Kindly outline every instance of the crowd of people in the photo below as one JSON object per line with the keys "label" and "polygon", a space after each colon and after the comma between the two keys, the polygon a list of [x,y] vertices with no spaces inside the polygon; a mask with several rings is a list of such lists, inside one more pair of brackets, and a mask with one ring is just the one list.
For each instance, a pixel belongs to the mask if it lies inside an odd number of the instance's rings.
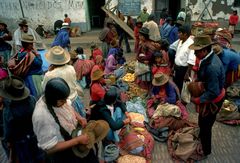
{"label": "crowd of people", "polygon": [[[99,39],[102,43],[102,48],[92,41],[90,48],[91,52],[89,59],[81,46],[73,50],[69,37],[71,19],[65,13],[65,19],[52,44],[51,48],[47,50],[38,34],[30,28],[27,21],[23,20],[19,23],[19,27],[14,33],[13,37],[7,28],[7,24],[0,22],[0,55],[1,59],[0,66],[0,126],[1,148],[4,148],[5,155],[9,161],[24,163],[37,162],[104,162],[117,160],[120,155],[130,155],[132,160],[137,155],[150,162],[155,139],[157,141],[171,141],[170,136],[174,132],[178,133],[187,128],[198,132],[197,137],[199,148],[191,149],[192,153],[182,154],[171,153],[173,159],[186,161],[189,159],[198,160],[206,158],[211,152],[211,141],[212,127],[225,99],[226,89],[240,78],[240,54],[232,49],[231,42],[233,33],[227,29],[218,28],[211,33],[204,33],[197,35],[192,35],[190,26],[185,24],[186,15],[184,8],[180,11],[175,22],[165,8],[158,25],[153,14],[148,14],[145,6],[134,25],[132,18],[128,17],[128,23],[134,31],[135,40],[134,51],[136,55],[134,61],[134,81],[123,80],[124,76],[131,73],[128,68],[129,61],[124,57],[125,52],[131,52],[127,33],[110,18],[106,17],[103,28],[99,35]],[[186,105],[190,102],[194,103],[198,112],[198,125],[189,120]],[[144,90],[146,94],[141,97],[131,98],[127,96],[128,87],[133,84]],[[84,106],[83,100],[84,92],[89,87],[90,99],[89,106]],[[124,21],[124,16],[119,10],[116,15]],[[124,51],[121,43],[124,38],[126,46],[126,51]],[[14,44],[10,45],[7,41],[13,40]],[[230,26],[234,25],[231,20]]]}

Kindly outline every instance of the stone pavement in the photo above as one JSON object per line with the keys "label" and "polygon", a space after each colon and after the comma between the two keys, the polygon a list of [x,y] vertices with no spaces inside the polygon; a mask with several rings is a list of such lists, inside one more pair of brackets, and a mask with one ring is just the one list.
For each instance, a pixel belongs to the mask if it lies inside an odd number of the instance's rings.
{"label": "stone pavement", "polygon": [[[207,159],[197,162],[202,163],[240,163],[240,149],[239,151],[240,143],[240,126],[229,126],[215,121],[212,132],[212,153]],[[89,45],[93,41],[100,45],[101,42],[99,41],[98,36],[99,30],[85,33],[80,37],[76,38],[71,38],[72,48],[74,48],[78,46],[82,46],[84,48],[85,54],[90,54]],[[166,143],[161,143],[155,142],[155,145],[153,153],[153,157],[152,162],[155,163],[173,163],[173,162],[168,152]],[[187,108],[190,114],[190,120],[197,123],[197,115],[192,104],[188,104]],[[238,51],[240,51],[240,34],[236,34],[232,42],[234,48]],[[85,95],[84,100],[85,106],[88,106],[89,100],[89,89],[84,89]],[[134,59],[135,54],[131,53],[127,53],[129,54],[125,54],[127,60]],[[48,46],[52,42],[52,38],[44,41]],[[134,40],[130,40],[131,48],[133,49]]]}

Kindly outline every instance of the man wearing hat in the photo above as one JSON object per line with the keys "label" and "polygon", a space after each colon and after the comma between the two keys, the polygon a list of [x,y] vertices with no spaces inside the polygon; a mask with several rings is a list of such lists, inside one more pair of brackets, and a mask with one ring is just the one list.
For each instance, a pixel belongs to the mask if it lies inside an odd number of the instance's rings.
{"label": "man wearing hat", "polygon": [[35,107],[36,101],[34,97],[30,95],[29,89],[25,86],[24,82],[21,78],[14,76],[9,77],[4,79],[0,83],[0,96],[4,98],[3,102],[4,128],[4,140],[8,145],[7,151],[11,151],[12,153],[10,160],[17,162],[11,159],[17,158],[18,162],[40,162],[44,161],[44,152],[40,151],[37,144],[37,140],[33,130],[32,121],[32,115]]}
{"label": "man wearing hat", "polygon": [[35,33],[33,29],[29,27],[28,23],[24,18],[19,24],[19,28],[14,32],[13,39],[15,47],[14,47],[16,51],[20,50],[22,48],[21,37],[23,33],[25,33],[33,36],[34,37],[34,41],[37,41],[37,33]]}
{"label": "man wearing hat", "polygon": [[63,23],[61,29],[57,34],[51,46],[52,47],[56,46],[60,46],[64,49],[68,51],[70,51],[70,39],[69,37],[70,27],[68,23]]}
{"label": "man wearing hat", "polygon": [[5,22],[0,21],[0,57],[3,57],[3,63],[7,63],[7,61],[8,61],[10,57],[11,51],[12,48],[10,44],[5,41],[10,41],[12,40],[12,36],[10,32],[9,32],[7,28],[7,24],[3,23]]}
{"label": "man wearing hat", "polygon": [[210,37],[206,35],[202,35],[194,37],[194,43],[188,47],[190,49],[195,50],[195,54],[198,59],[200,59],[200,64],[199,69],[197,73],[197,80],[204,83],[204,91],[201,96],[197,97],[191,97],[191,101],[196,104],[199,108],[198,124],[200,128],[199,136],[202,144],[203,154],[206,156],[211,154],[211,139],[212,127],[216,119],[216,116],[220,109],[222,105],[224,98],[225,93],[224,86],[225,77],[224,70],[223,66],[219,58],[213,53],[212,48],[213,43]]}
{"label": "man wearing hat", "polygon": [[142,11],[138,17],[136,18],[139,19],[143,22],[141,23],[145,23],[147,20],[149,16],[149,13],[147,12],[147,8],[145,5]]}

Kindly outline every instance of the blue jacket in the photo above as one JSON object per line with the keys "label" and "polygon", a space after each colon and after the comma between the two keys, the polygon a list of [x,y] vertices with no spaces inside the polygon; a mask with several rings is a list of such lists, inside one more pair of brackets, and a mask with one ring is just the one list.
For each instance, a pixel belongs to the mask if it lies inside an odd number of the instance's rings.
{"label": "blue jacket", "polygon": [[51,46],[52,47],[57,46],[61,46],[63,48],[69,47],[67,46],[70,44],[69,33],[67,30],[68,29],[61,29],[58,33],[54,40],[54,41]]}
{"label": "blue jacket", "polygon": [[172,27],[170,24],[166,23],[164,23],[162,27],[161,26],[160,31],[161,39],[168,39],[168,37]]}
{"label": "blue jacket", "polygon": [[224,68],[219,58],[212,52],[208,57],[203,59],[201,62],[197,76],[199,81],[203,82],[205,90],[205,91],[200,97],[200,103],[210,102],[211,101],[217,97],[219,95],[220,95],[222,88],[224,88],[225,76]]}
{"label": "blue jacket", "polygon": [[240,65],[240,54],[235,52],[234,51],[230,49],[224,48],[223,50],[218,56],[220,59],[222,61],[225,73],[229,72],[230,71],[236,71],[238,68],[239,63]]}
{"label": "blue jacket", "polygon": [[168,38],[169,44],[171,44],[177,40],[179,39],[178,34],[178,27],[177,26],[173,26],[170,31]]}

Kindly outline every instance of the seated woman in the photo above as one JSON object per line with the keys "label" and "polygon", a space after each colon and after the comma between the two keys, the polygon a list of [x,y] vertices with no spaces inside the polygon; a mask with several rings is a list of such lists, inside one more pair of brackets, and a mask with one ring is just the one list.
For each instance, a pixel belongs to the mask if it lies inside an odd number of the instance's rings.
{"label": "seated woman", "polygon": [[118,62],[123,56],[122,57],[123,53],[120,51],[115,54],[109,55],[106,61],[105,70],[106,71],[104,71],[106,75],[114,74],[116,77],[117,78],[121,77],[124,73],[124,68],[120,66],[122,65],[118,64]]}
{"label": "seated woman", "polygon": [[161,52],[156,51],[153,55],[154,55],[154,62],[152,68],[152,74],[154,75],[158,73],[163,73],[169,75],[170,75],[171,71],[170,66],[169,68],[169,63],[167,53],[164,53],[164,54],[160,51]]}
{"label": "seated woman", "polygon": [[92,70],[91,75],[91,79],[90,92],[91,100],[91,104],[96,103],[104,98],[104,96],[106,92],[104,86],[105,85],[105,81],[103,77],[104,73],[101,69],[98,68],[100,67],[94,67]]}
{"label": "seated woman", "polygon": [[82,158],[75,156],[72,150],[72,147],[81,144],[88,144],[89,138],[85,133],[81,135],[73,138],[71,136],[72,131],[77,128],[79,124],[84,128],[87,124],[86,120],[77,113],[71,105],[71,101],[68,98],[70,94],[70,89],[67,83],[61,78],[53,78],[48,81],[46,85],[44,95],[39,99],[37,103],[32,117],[33,127],[35,133],[37,137],[39,147],[46,151],[48,155],[49,161],[54,162],[69,162],[73,163],[82,162],[92,162],[96,163],[99,161],[91,149],[90,153],[84,158]]}
{"label": "seated woman", "polygon": [[110,89],[108,90],[104,96],[104,99],[98,102],[91,110],[91,114],[90,119],[93,120],[103,120],[107,121],[110,127],[110,129],[107,139],[111,141],[118,142],[119,140],[118,133],[117,135],[117,130],[121,129],[122,127],[130,122],[130,120],[128,117],[126,118],[124,114],[126,114],[127,115],[126,110],[124,106],[118,99],[118,91],[116,87],[110,87]]}

